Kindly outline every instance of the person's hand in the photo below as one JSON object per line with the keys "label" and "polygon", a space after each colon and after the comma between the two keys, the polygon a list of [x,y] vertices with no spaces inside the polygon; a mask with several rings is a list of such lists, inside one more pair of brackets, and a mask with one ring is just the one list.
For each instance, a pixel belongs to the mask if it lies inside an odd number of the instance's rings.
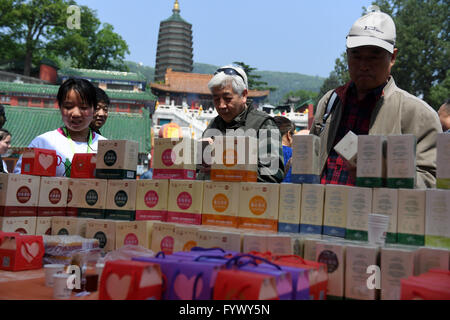
{"label": "person's hand", "polygon": [[285,172],[287,173],[291,167],[292,163],[292,156],[287,162],[285,166]]}

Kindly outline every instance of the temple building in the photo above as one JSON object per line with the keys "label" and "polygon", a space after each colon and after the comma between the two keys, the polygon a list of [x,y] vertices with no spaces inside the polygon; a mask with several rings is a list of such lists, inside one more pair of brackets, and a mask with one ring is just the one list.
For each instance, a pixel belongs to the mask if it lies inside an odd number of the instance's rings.
{"label": "temple building", "polygon": [[160,23],[156,56],[155,73],[154,82],[161,82],[165,80],[165,74],[167,69],[170,68],[175,71],[182,72],[191,72],[193,69],[193,48],[192,25],[184,20],[180,15],[180,10],[178,0],[176,0],[174,6],[172,16]]}

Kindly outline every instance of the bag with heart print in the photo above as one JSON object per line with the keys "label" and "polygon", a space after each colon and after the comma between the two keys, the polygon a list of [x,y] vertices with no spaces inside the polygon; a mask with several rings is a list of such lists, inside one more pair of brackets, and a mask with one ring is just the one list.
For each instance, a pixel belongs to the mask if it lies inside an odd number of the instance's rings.
{"label": "bag with heart print", "polygon": [[101,277],[100,281],[99,300],[161,300],[163,280],[159,264],[139,261],[121,260],[112,260],[106,262]]}
{"label": "bag with heart print", "polygon": [[173,256],[161,257],[158,255],[153,258],[133,258],[133,260],[159,263],[162,271],[165,282],[165,290],[163,293],[163,300],[211,300],[216,277],[218,271],[224,268],[225,261],[218,261],[215,263],[205,263],[187,260]]}
{"label": "bag with heart print", "polygon": [[42,236],[24,235],[17,233],[8,233],[0,232],[0,270],[18,271],[37,269],[42,268],[44,252],[43,240]]}
{"label": "bag with heart print", "polygon": [[71,166],[70,177],[73,178],[82,178],[86,179],[95,178],[96,160],[96,154],[92,153],[75,153],[72,160]]}
{"label": "bag with heart print", "polygon": [[40,148],[26,148],[22,155],[21,173],[24,174],[40,176],[56,176],[56,167],[60,165],[62,161],[61,157],[57,155],[55,150],[44,149]]}

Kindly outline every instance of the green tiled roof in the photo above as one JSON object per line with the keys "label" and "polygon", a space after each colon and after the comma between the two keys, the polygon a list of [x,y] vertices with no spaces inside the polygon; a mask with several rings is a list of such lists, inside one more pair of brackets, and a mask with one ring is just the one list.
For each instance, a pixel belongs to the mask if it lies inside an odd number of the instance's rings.
{"label": "green tiled roof", "polygon": [[[0,92],[13,92],[20,93],[37,95],[42,96],[53,96],[56,98],[59,87],[55,85],[35,84],[22,83],[4,82],[0,82]],[[107,88],[106,93],[110,99],[128,100],[147,101],[152,101],[157,100],[157,97],[148,91],[141,92],[121,90],[108,90]]]}
{"label": "green tiled roof", "polygon": [[171,21],[182,22],[187,24],[191,24],[189,23],[182,18],[179,13],[175,12],[174,12],[172,16],[165,20],[163,20],[163,22],[167,22]]}
{"label": "green tiled roof", "polygon": [[58,71],[58,76],[62,77],[63,76],[68,76],[86,78],[102,79],[119,80],[126,81],[145,82],[147,81],[144,75],[140,73],[128,72],[111,71],[103,70],[85,69],[67,68],[63,68]]}
{"label": "green tiled roof", "polygon": [[[35,137],[48,131],[54,130],[63,125],[59,109],[53,109],[15,106],[5,106],[5,110],[7,121],[3,127],[12,133],[12,148],[23,148],[28,146]],[[114,112],[109,112],[107,122],[101,129],[102,135],[111,140],[131,140],[139,143],[139,153],[149,153],[151,149],[151,139],[150,135],[151,127],[151,121],[148,110],[144,109],[142,114],[133,114]]]}

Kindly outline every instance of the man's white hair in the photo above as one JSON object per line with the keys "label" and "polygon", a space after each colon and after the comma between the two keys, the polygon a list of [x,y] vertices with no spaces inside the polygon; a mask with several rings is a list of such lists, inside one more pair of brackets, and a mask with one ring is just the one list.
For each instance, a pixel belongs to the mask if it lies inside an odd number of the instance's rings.
{"label": "man's white hair", "polygon": [[208,84],[208,87],[211,92],[215,88],[223,88],[231,84],[234,92],[241,96],[244,90],[248,89],[246,82],[242,78],[247,79],[244,69],[234,66],[224,66],[219,69],[231,68],[237,71],[241,76],[237,75],[229,75],[222,72],[215,74]]}

